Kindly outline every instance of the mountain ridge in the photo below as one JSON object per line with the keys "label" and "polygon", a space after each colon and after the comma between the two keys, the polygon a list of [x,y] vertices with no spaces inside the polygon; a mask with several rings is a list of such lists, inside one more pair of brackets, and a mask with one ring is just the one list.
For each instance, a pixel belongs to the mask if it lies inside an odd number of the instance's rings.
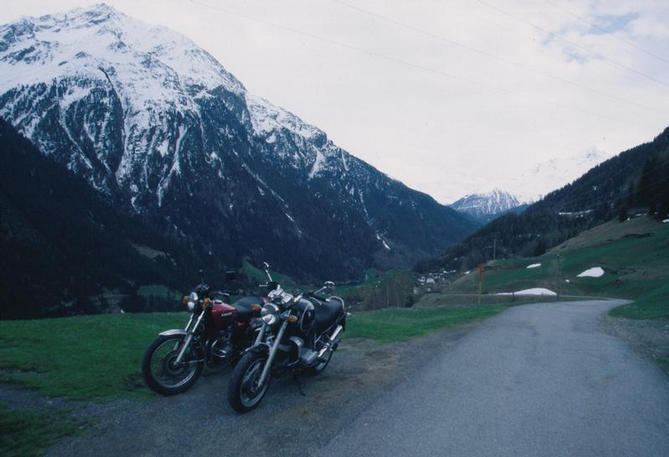
{"label": "mountain ridge", "polygon": [[476,228],[472,222],[425,194],[410,189],[335,145],[322,130],[252,94],[213,57],[186,38],[163,27],[150,27],[103,4],[90,8],[32,18],[0,26],[0,71],[12,77],[0,84],[0,114],[34,143],[41,151],[86,180],[127,212],[140,215],[161,233],[179,239],[220,268],[248,256],[257,261],[265,259],[292,274],[305,278],[351,279],[360,276],[365,268],[405,265],[424,255],[438,252]]}

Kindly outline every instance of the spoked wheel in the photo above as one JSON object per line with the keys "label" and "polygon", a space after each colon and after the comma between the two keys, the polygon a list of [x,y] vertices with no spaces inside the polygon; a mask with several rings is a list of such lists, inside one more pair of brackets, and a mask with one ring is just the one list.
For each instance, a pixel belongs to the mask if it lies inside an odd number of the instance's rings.
{"label": "spoked wheel", "polygon": [[202,372],[204,363],[204,355],[192,345],[184,356],[181,363],[177,365],[176,361],[184,339],[183,335],[159,336],[149,347],[143,356],[142,371],[146,384],[155,392],[165,395],[171,395],[183,392],[192,386]]}
{"label": "spoked wheel", "polygon": [[259,383],[261,375],[267,359],[266,355],[252,352],[248,352],[239,362],[236,366],[231,377],[228,390],[228,400],[232,408],[236,411],[241,413],[250,411],[259,405],[269,386],[270,380],[269,375],[262,385]]}

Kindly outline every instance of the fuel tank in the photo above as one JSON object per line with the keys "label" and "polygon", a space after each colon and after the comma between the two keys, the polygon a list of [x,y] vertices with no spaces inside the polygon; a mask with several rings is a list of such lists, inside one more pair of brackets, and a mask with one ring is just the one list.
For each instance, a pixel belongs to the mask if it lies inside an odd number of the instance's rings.
{"label": "fuel tank", "polygon": [[214,300],[212,303],[212,307],[211,314],[214,326],[218,329],[221,329],[233,322],[237,313],[237,309],[231,305],[227,304],[220,300]]}

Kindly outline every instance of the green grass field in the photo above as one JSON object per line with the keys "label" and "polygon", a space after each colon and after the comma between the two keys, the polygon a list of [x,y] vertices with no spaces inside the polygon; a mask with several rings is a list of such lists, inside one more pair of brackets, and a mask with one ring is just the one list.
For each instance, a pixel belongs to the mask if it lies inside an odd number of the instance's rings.
{"label": "green grass field", "polygon": [[3,370],[0,380],[14,382],[38,389],[46,395],[74,399],[91,399],[141,395],[139,373],[141,360],[144,350],[160,331],[175,327],[183,327],[187,319],[187,313],[157,313],[153,314],[116,314],[83,316],[63,318],[17,321],[0,321],[0,366]]}
{"label": "green grass field", "polygon": [[485,306],[459,307],[442,306],[429,308],[392,308],[366,312],[352,315],[349,319],[345,337],[353,337],[370,338],[383,343],[395,342],[426,334],[438,329],[447,328],[489,317],[503,310],[505,306]]}
{"label": "green grass field", "polygon": [[[495,261],[488,264],[484,273],[483,290],[488,293],[515,291],[535,287],[545,287],[561,294],[626,298],[636,302],[611,311],[613,315],[631,318],[669,318],[669,224],[665,224],[643,217],[622,223],[615,221],[609,222],[582,233],[539,257],[533,258],[519,258]],[[455,280],[450,292],[476,292],[478,288],[478,275],[473,273]],[[576,276],[590,267],[602,266],[606,274],[598,278],[580,278]],[[525,268],[532,263],[541,263],[541,267],[530,269]]]}

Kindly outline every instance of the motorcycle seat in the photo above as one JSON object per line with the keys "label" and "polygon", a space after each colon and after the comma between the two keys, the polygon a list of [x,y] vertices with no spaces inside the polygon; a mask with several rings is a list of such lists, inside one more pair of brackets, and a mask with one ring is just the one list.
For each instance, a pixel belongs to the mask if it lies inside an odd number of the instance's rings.
{"label": "motorcycle seat", "polygon": [[243,297],[231,305],[237,310],[238,315],[237,316],[240,321],[250,320],[254,315],[258,313],[251,308],[252,305],[259,305],[262,307],[263,302],[261,298],[257,297]]}
{"label": "motorcycle seat", "polygon": [[315,320],[318,332],[322,332],[332,325],[344,312],[344,306],[341,300],[333,297],[328,299],[315,307]]}

